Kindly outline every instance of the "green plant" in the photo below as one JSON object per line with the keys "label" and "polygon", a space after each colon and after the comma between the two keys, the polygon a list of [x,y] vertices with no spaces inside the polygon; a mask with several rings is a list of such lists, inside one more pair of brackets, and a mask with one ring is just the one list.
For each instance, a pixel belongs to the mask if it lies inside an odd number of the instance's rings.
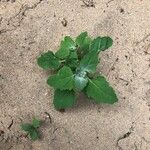
{"label": "green plant", "polygon": [[33,119],[31,124],[27,123],[21,125],[21,129],[25,131],[26,133],[27,131],[27,133],[30,137],[32,140],[36,140],[40,137],[39,134],[38,129],[41,125],[41,121],[35,118]]}
{"label": "green plant", "polygon": [[74,105],[76,100],[76,93],[83,91],[88,97],[92,98],[95,102],[100,103],[107,103],[112,104],[117,101],[117,97],[113,89],[102,75],[96,75],[96,68],[99,62],[98,54],[112,46],[113,42],[111,38],[106,36],[104,37],[98,37],[92,40],[88,35],[86,31],[77,36],[75,42],[71,37],[67,36],[61,42],[60,46],[58,50],[55,54],[51,51],[42,54],[37,60],[38,65],[44,69],[48,70],[53,68],[55,74],[49,77],[47,81],[48,85],[52,86],[55,90],[53,104],[57,110],[65,109]]}

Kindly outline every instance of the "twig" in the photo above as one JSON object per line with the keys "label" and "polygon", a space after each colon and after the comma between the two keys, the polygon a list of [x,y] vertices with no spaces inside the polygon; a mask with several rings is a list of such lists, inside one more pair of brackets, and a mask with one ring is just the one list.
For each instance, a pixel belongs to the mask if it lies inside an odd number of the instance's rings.
{"label": "twig", "polygon": [[12,127],[13,123],[13,118],[9,126],[8,127],[9,131],[11,127]]}
{"label": "twig", "polygon": [[85,4],[80,6],[89,7],[95,7],[95,4],[93,0],[87,0],[89,1],[85,0],[83,0],[81,1]]}
{"label": "twig", "polygon": [[52,119],[49,113],[48,112],[44,112],[48,117],[50,121],[50,123],[52,123]]}

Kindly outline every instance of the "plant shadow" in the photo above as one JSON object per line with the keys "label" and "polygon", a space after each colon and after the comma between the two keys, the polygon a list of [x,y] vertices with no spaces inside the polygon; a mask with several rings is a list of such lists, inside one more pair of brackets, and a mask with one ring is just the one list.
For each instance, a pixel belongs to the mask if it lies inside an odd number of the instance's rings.
{"label": "plant shadow", "polygon": [[81,93],[77,98],[75,106],[65,111],[72,113],[85,112],[89,112],[93,110],[95,110],[99,113],[109,113],[114,112],[118,113],[119,111],[119,109],[121,109],[120,103],[116,103],[112,105],[104,103],[99,103],[99,104],[94,102],[93,100],[88,98],[84,93]]}
{"label": "plant shadow", "polygon": [[77,97],[75,106],[67,110],[72,113],[73,112],[78,112],[80,109],[81,112],[86,110],[87,111],[88,111],[95,108],[96,107],[97,109],[98,105],[98,104],[95,103],[87,97],[84,93],[80,93]]}

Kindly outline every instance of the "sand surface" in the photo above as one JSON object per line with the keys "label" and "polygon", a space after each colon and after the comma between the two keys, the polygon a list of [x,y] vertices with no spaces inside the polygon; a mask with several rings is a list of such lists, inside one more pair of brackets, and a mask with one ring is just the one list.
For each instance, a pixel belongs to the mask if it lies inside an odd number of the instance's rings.
{"label": "sand surface", "polygon": [[[0,150],[150,150],[150,0],[94,0],[94,5],[90,3],[86,5],[82,0],[0,0]],[[88,31],[91,36],[95,37],[99,35],[107,35],[112,37],[114,41],[113,47],[109,50],[102,53],[101,63],[98,67],[98,72],[102,73],[116,90],[119,100],[119,102],[112,106],[104,104],[96,105],[82,95],[79,98],[77,105],[73,108],[68,110],[64,113],[57,112],[52,105],[53,89],[48,87],[46,81],[49,73],[39,68],[36,63],[36,59],[43,51],[51,50],[56,51],[62,38],[66,35],[74,37],[78,35],[81,31]],[[23,131],[20,130],[20,124],[24,122],[30,122],[34,116],[43,119],[44,123],[40,129],[42,136],[40,140],[33,142],[26,137]],[[52,119],[52,124],[45,113],[49,113]],[[62,21],[67,20],[67,27],[63,26]]]}

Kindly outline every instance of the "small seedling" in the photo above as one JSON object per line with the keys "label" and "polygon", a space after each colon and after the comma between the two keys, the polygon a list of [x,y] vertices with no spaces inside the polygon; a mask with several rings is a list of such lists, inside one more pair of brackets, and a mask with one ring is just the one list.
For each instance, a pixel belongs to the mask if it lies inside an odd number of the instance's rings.
{"label": "small seedling", "polygon": [[53,103],[56,109],[59,110],[65,109],[74,105],[76,101],[76,94],[82,91],[89,97],[92,98],[94,102],[101,103],[107,103],[112,104],[117,101],[117,97],[113,89],[102,75],[96,75],[96,68],[99,62],[99,58],[98,54],[112,46],[113,42],[111,38],[107,36],[103,37],[98,37],[92,40],[88,35],[86,31],[77,36],[75,42],[71,37],[67,36],[61,42],[60,46],[58,50],[55,54],[51,51],[46,52],[42,54],[37,60],[38,65],[44,69],[48,70],[53,68],[54,72],[54,75],[50,76],[47,81],[48,85],[52,86],[55,90]]}
{"label": "small seedling", "polygon": [[40,136],[39,135],[38,129],[41,125],[41,121],[35,118],[33,119],[31,124],[27,123],[21,125],[22,131],[23,129],[26,133],[27,131],[27,133],[31,139],[31,140],[35,140],[39,139]]}

